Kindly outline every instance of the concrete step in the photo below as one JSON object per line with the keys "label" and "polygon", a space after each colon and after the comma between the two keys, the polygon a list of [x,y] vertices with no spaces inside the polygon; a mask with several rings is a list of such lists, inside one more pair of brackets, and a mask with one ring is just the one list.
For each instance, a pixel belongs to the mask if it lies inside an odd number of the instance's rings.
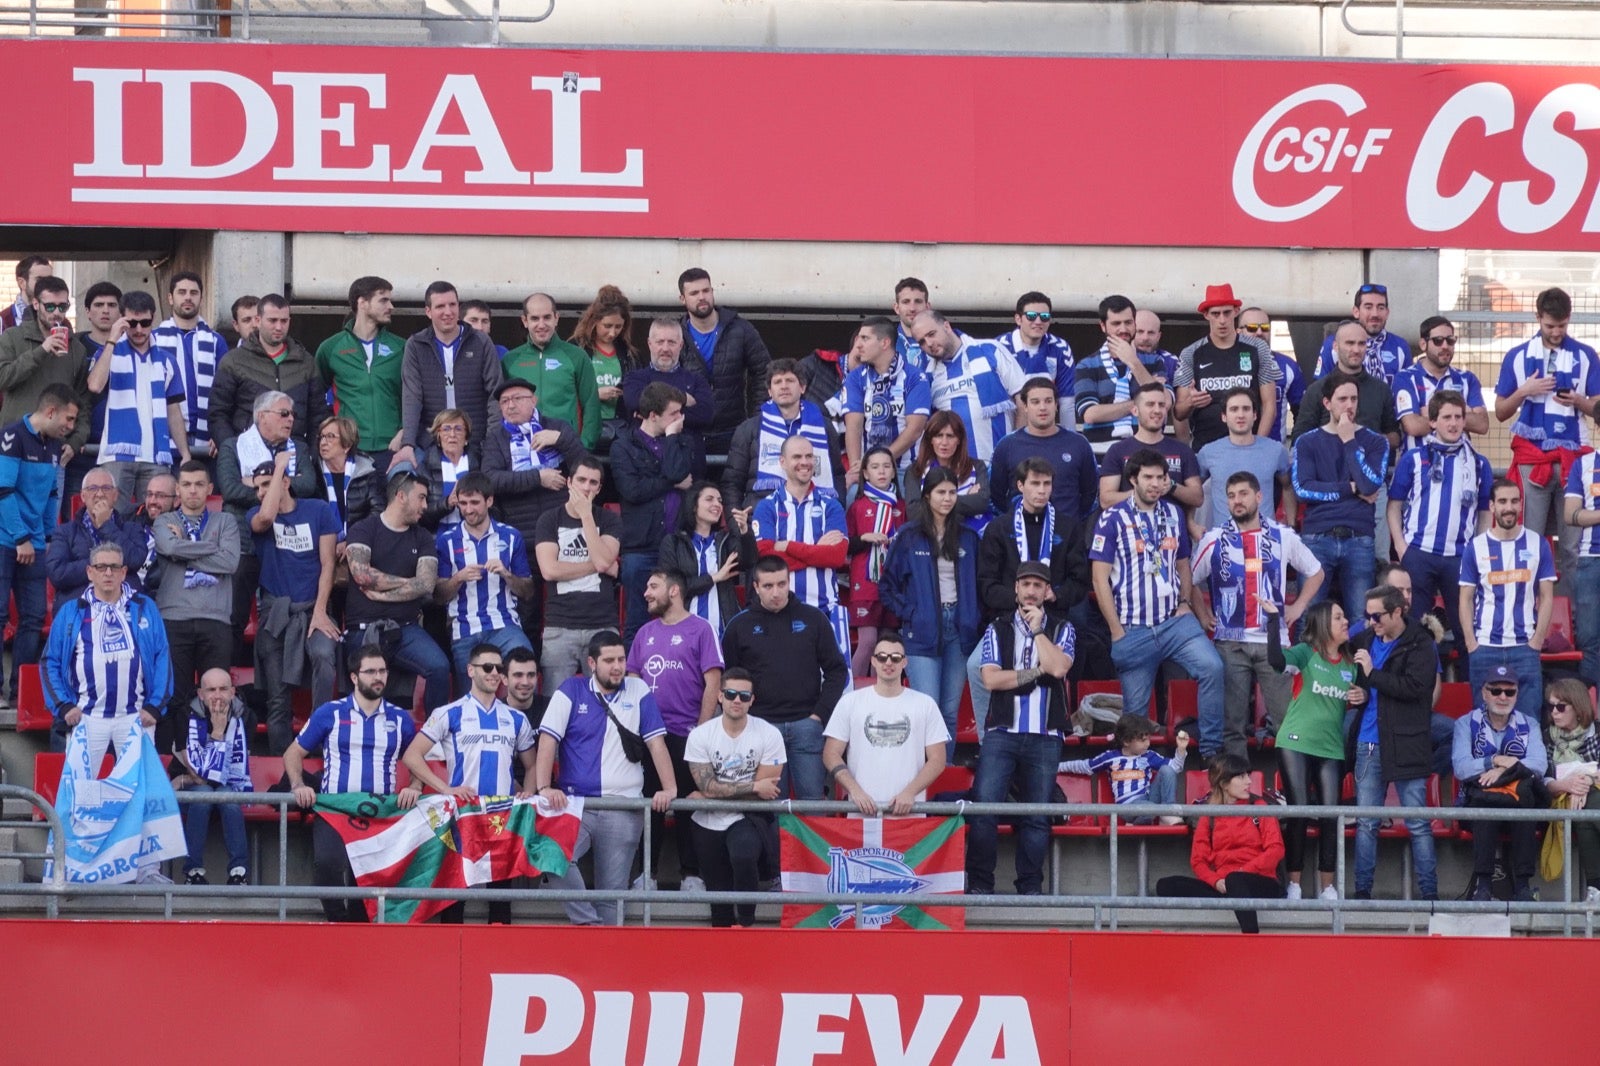
{"label": "concrete step", "polygon": [[0,885],[20,883],[24,880],[25,872],[23,859],[0,859]]}

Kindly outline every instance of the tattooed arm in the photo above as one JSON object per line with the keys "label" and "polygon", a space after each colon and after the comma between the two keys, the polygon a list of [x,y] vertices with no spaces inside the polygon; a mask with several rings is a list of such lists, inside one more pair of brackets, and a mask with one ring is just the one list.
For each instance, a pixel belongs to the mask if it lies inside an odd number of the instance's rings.
{"label": "tattooed arm", "polygon": [[689,762],[688,766],[697,790],[704,799],[746,799],[751,798],[772,799],[777,797],[777,782],[782,770],[782,765],[763,765],[757,768],[755,782],[748,784],[732,784],[718,781],[710,763]]}
{"label": "tattooed arm", "polygon": [[352,582],[371,600],[381,602],[408,602],[430,597],[436,584],[438,563],[436,556],[422,556],[418,558],[415,577],[402,578],[379,571],[372,566],[370,545],[351,543],[347,550],[347,558]]}

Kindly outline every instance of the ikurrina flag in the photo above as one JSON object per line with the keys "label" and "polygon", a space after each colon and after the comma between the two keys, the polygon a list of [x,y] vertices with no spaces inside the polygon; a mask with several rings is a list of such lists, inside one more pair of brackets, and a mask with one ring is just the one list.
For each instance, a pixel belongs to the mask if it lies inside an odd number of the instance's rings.
{"label": "ikurrina flag", "polygon": [[[315,812],[343,838],[357,883],[363,887],[462,888],[520,875],[563,874],[568,868],[581,824],[582,799],[570,799],[565,810],[555,811],[542,801],[483,796],[473,804],[462,804],[449,796],[425,795],[411,810],[402,810],[393,797],[363,793],[319,794]],[[449,900],[386,900],[384,922],[421,922],[449,907]],[[366,902],[370,918],[378,920],[378,902]]]}
{"label": "ikurrina flag", "polygon": [[[784,891],[910,895],[944,894],[959,895],[964,891],[965,829],[961,818],[819,818],[780,814],[782,882]],[[860,905],[785,905],[781,922],[785,928],[930,929],[964,929],[964,909],[907,903]]]}

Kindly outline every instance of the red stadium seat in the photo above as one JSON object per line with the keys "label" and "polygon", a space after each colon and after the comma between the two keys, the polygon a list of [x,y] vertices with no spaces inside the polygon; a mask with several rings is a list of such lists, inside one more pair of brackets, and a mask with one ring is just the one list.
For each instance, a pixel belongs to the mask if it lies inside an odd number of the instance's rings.
{"label": "red stadium seat", "polygon": [[[56,752],[39,752],[34,756],[34,791],[54,806],[56,802],[65,763],[65,754]],[[97,777],[105,777],[115,765],[114,748],[104,756]],[[172,756],[164,754],[161,758],[164,766],[170,765]],[[34,820],[43,820],[39,812],[34,811]]]}
{"label": "red stadium seat", "polygon": [[[1159,824],[1139,825],[1129,824],[1119,816],[1117,831],[1119,836],[1182,836],[1187,834],[1189,828],[1185,825],[1163,825]],[[1109,778],[1104,775],[1096,775],[1096,803],[1113,803],[1114,799]],[[1141,817],[1136,809],[1128,807],[1129,817]]]}
{"label": "red stadium seat", "polygon": [[1566,638],[1565,643],[1575,650],[1557,652],[1545,651],[1540,654],[1541,663],[1576,663],[1582,661],[1582,652],[1576,649],[1575,631],[1572,620],[1570,598],[1565,596],[1554,596],[1550,630],[1551,635],[1560,631]]}
{"label": "red stadium seat", "polygon": [[956,739],[958,743],[965,743],[972,744],[979,743],[980,738],[972,703],[969,685],[964,685],[962,689],[961,701],[958,709],[957,732]]}
{"label": "red stadium seat", "polygon": [[1442,682],[1439,699],[1435,708],[1437,712],[1452,718],[1459,718],[1469,713],[1476,704],[1476,699],[1469,682]]}
{"label": "red stadium seat", "polygon": [[42,689],[41,668],[38,664],[22,664],[18,669],[16,730],[20,732],[34,730],[49,730],[55,720],[46,706]]}
{"label": "red stadium seat", "polygon": [[[1052,835],[1067,837],[1099,837],[1105,834],[1105,819],[1087,814],[1068,814],[1065,824],[1052,826]],[[1060,773],[1055,779],[1069,804],[1088,804],[1097,802],[1094,791],[1094,783],[1091,778],[1076,774]]]}
{"label": "red stadium seat", "polygon": [[960,766],[947,766],[929,787],[927,791],[930,799],[942,793],[959,792],[969,792],[973,785],[974,773],[972,769]]}

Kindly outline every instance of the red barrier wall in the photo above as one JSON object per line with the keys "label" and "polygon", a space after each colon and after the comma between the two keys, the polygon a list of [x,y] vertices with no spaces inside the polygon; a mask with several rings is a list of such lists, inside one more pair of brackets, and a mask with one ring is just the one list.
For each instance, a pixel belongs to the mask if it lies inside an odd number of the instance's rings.
{"label": "red barrier wall", "polygon": [[[54,103],[51,120],[30,125],[28,165],[0,168],[0,197],[11,223],[311,231],[1202,246],[1438,247],[1600,249],[1593,119],[1600,93],[1593,68],[1294,61],[365,47],[64,40],[0,41],[0,60],[11,81]],[[1128,146],[1131,138],[1161,146],[1159,161],[1142,158]],[[732,151],[704,152],[696,134],[728,138]],[[1014,164],[1019,135],[1033,153],[1027,166]]]}
{"label": "red barrier wall", "polygon": [[1552,989],[1539,974],[1587,972],[1595,957],[1594,944],[1582,941],[1021,932],[883,935],[769,930],[390,927],[209,923],[0,921],[0,950],[15,975],[0,1002],[3,1062],[166,1064],[212,1048],[231,1066],[308,1061],[368,1066],[396,1063],[520,1066],[547,1063],[712,1066],[1099,1064],[1153,1056],[1191,1062],[1253,1062],[1286,1055],[1301,1063],[1505,1061],[1509,1044],[1494,1051],[1471,1021],[1486,1009],[1527,1035],[1550,1013]]}

